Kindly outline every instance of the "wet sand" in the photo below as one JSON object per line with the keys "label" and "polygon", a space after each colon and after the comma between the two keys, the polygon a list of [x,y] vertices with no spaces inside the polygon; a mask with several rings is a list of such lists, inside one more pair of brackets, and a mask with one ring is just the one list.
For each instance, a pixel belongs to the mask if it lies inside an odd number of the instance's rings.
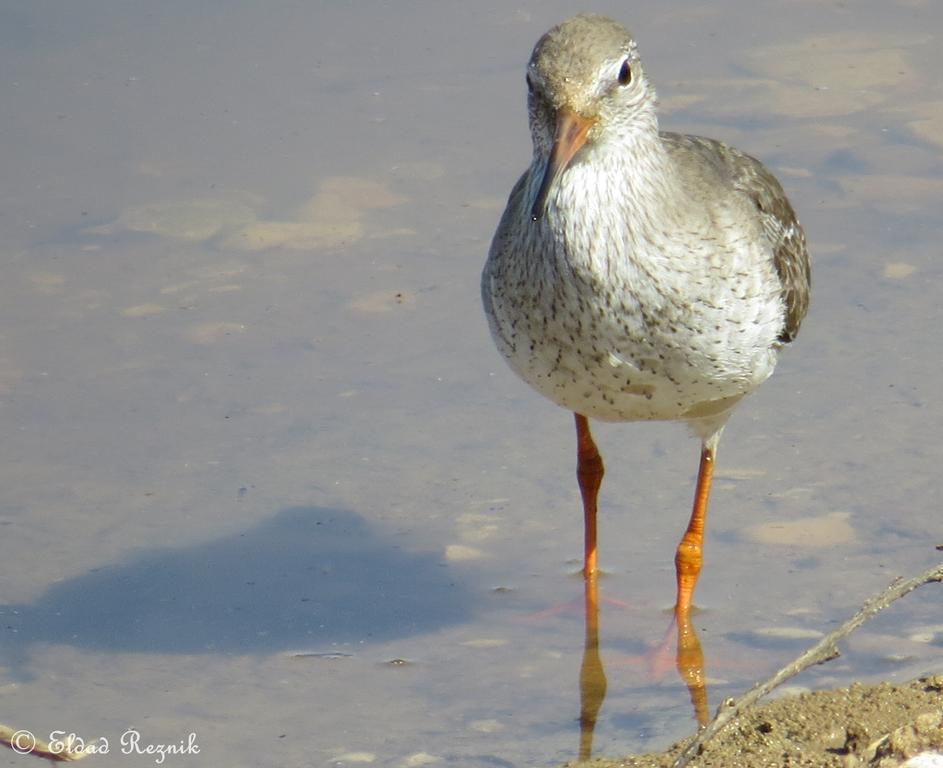
{"label": "wet sand", "polygon": [[[893,768],[909,758],[926,751],[943,752],[943,676],[930,676],[902,685],[883,683],[874,685],[854,684],[845,688],[787,696],[752,708],[706,744],[704,750],[691,764],[704,768],[777,768],[781,766],[819,768]],[[594,766],[598,768],[669,768],[688,742],[682,741],[661,753],[628,756],[619,760],[600,759],[566,765]]]}

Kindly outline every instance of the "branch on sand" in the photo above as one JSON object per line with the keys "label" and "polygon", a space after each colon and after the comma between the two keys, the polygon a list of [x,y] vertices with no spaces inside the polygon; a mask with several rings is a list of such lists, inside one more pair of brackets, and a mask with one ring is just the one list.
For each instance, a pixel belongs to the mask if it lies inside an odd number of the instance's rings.
{"label": "branch on sand", "polygon": [[744,710],[787,680],[809,667],[829,661],[840,656],[836,641],[845,637],[867,620],[916,588],[928,583],[943,581],[943,562],[921,574],[907,580],[898,579],[883,591],[868,599],[854,616],[811,648],[766,680],[758,684],[737,700],[729,699],[722,703],[712,721],[705,726],[685,749],[674,763],[672,768],[684,768],[702,752],[705,744],[724,728],[731,720],[741,715]]}

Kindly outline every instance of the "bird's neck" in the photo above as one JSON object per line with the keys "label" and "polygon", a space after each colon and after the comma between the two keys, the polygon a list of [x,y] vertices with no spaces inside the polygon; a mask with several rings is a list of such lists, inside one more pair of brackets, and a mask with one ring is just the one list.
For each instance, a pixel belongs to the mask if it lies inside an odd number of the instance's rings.
{"label": "bird's neck", "polygon": [[548,215],[551,225],[562,233],[576,221],[582,221],[582,230],[624,238],[628,234],[632,239],[651,237],[658,233],[648,231],[655,227],[662,229],[678,202],[686,197],[670,156],[659,135],[656,124],[650,130],[634,131],[621,135],[614,135],[584,148],[560,179],[549,206]]}

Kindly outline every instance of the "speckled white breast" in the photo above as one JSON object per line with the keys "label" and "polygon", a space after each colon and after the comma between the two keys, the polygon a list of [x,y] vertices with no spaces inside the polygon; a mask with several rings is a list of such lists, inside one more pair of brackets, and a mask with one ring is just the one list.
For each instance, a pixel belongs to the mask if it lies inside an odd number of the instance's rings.
{"label": "speckled white breast", "polygon": [[524,184],[517,207],[510,204],[496,236],[482,279],[482,293],[492,333],[507,362],[526,382],[559,405],[586,416],[611,421],[666,419],[691,421],[724,412],[773,373],[784,310],[770,253],[761,252],[766,242],[741,212],[728,206],[709,209],[679,203],[675,194],[672,209],[657,209],[658,194],[647,196],[647,207],[638,207],[624,190],[625,175],[598,173],[600,165],[583,162],[569,167],[542,220],[531,221],[526,201],[533,192]]}

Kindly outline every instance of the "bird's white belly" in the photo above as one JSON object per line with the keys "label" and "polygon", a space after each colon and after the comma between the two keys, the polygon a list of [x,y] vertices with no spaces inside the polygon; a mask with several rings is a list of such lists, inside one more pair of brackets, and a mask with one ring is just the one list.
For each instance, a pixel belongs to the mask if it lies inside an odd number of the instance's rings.
{"label": "bird's white belly", "polygon": [[762,301],[686,302],[662,306],[656,313],[641,308],[658,306],[658,299],[627,291],[606,294],[582,290],[572,279],[568,282],[527,281],[533,289],[509,296],[496,286],[491,292],[489,317],[498,347],[516,373],[543,395],[567,409],[602,421],[693,420],[722,412],[765,380],[773,371],[776,360],[776,339],[781,321],[775,302],[763,295]]}
{"label": "bird's white belly", "polygon": [[684,376],[681,372],[669,373],[657,364],[654,358],[643,358],[637,364],[612,351],[593,357],[572,353],[557,354],[548,348],[545,355],[535,348],[535,353],[521,356],[514,354],[506,356],[510,365],[526,382],[550,400],[574,412],[603,421],[672,420],[695,420],[712,416],[726,411],[738,400],[757,386],[771,374],[775,365],[775,352],[767,352],[765,361],[751,371],[749,376],[706,377]]}

